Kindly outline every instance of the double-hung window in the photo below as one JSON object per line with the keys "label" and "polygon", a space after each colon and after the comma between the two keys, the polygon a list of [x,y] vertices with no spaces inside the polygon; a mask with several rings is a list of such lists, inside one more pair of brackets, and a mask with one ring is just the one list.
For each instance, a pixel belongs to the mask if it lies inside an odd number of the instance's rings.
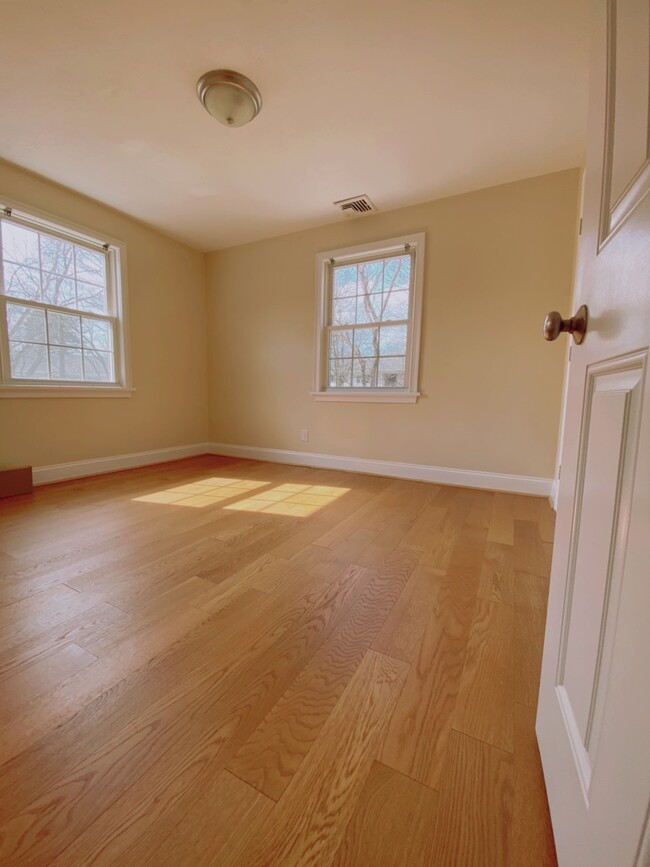
{"label": "double-hung window", "polygon": [[113,395],[129,392],[124,301],[123,244],[95,237],[78,228],[3,203],[0,207],[0,343],[2,396]]}
{"label": "double-hung window", "polygon": [[410,236],[319,254],[317,258],[317,310],[314,396],[318,399],[394,402],[416,402],[418,395],[418,366],[424,256],[424,232]]}

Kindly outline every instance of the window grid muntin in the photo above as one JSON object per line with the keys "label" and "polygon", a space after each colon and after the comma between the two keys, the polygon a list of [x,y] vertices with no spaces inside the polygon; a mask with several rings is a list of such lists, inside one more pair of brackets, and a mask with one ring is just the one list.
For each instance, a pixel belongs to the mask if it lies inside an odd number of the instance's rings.
{"label": "window grid muntin", "polygon": [[[116,248],[80,235],[73,230],[69,233],[38,218],[24,219],[13,213],[0,213],[0,338],[3,361],[3,383],[11,385],[35,385],[47,387],[75,386],[106,387],[124,386],[121,370],[124,362],[118,325],[117,273],[115,269]],[[43,295],[43,273],[73,280],[75,285],[75,301],[78,303],[77,282],[104,290],[106,313],[100,313],[76,307],[66,307],[11,295],[5,293],[4,252],[2,226],[6,222],[36,233],[38,239],[39,263],[38,273],[41,299]],[[49,342],[49,326],[47,311],[55,312],[103,321],[109,324],[112,347],[110,351],[86,347],[90,351],[107,352],[110,356],[111,380],[85,379],[84,347],[74,347]],[[41,239],[42,234],[72,245],[73,249],[79,247],[103,255],[104,269],[104,285],[94,284],[89,281],[77,280],[76,252],[72,252],[74,276],[70,277],[42,268]],[[31,307],[44,310],[47,344],[25,340],[10,340],[6,304]],[[13,376],[11,365],[11,343],[27,343],[46,346],[48,378],[31,379]],[[52,377],[49,347],[70,349],[79,348],[82,355],[82,379],[66,380]],[[8,264],[24,267],[30,267],[14,260],[6,260]]]}

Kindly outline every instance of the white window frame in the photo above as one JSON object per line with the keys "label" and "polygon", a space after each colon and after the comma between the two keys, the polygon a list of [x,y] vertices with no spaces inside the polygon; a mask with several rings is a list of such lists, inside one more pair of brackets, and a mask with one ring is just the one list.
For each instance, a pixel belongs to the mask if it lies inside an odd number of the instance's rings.
{"label": "white window frame", "polygon": [[[131,380],[128,316],[126,246],[122,241],[97,233],[71,222],[0,195],[0,214],[18,225],[55,236],[67,241],[96,250],[101,247],[106,254],[107,302],[108,315],[113,321],[113,346],[116,383],[97,383],[48,380],[30,380],[11,378],[6,303],[14,303],[70,314],[75,313],[93,318],[93,313],[27,301],[0,293],[0,398],[129,397],[134,391]],[[0,260],[0,278],[3,264]]]}
{"label": "white window frame", "polygon": [[[386,240],[319,253],[316,258],[316,311],[313,396],[316,400],[346,402],[416,403],[420,395],[418,386],[425,247],[425,233],[421,232]],[[347,263],[351,264],[398,253],[407,250],[413,256],[412,275],[412,290],[410,295],[408,320],[400,324],[407,324],[407,341],[405,363],[405,386],[397,388],[367,387],[332,388],[328,386],[327,368],[328,330],[331,317],[333,266]]]}

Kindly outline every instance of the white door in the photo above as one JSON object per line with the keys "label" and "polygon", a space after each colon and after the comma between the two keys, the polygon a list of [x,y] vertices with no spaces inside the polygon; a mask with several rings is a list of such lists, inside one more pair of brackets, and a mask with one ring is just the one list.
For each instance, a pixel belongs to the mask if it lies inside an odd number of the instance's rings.
{"label": "white door", "polygon": [[[650,867],[650,376],[647,369],[650,334],[650,188],[649,134],[650,20],[648,0],[594,0],[594,43],[582,235],[580,239],[575,306],[587,304],[590,319],[584,343],[571,346],[555,540],[537,724],[537,729],[560,867]],[[547,351],[562,351],[555,343]],[[562,334],[557,342],[573,338]]]}

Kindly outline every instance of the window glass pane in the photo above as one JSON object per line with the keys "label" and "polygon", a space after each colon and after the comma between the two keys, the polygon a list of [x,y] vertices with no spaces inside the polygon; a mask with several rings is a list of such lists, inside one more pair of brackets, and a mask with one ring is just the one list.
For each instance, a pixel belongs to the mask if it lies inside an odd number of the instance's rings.
{"label": "window glass pane", "polygon": [[[48,321],[49,343],[70,346],[81,347],[81,341],[80,320],[79,316],[48,311],[47,316]],[[51,375],[54,377],[54,370]]]}
{"label": "window glass pane", "polygon": [[75,247],[75,264],[77,280],[105,287],[106,283],[105,272],[105,258],[104,254],[80,247]]}
{"label": "window glass pane", "polygon": [[11,374],[13,378],[28,379],[48,379],[49,375],[47,351],[47,346],[39,344],[9,341],[10,353]]}
{"label": "window glass pane", "polygon": [[97,350],[85,349],[83,353],[84,359],[84,378],[89,381],[110,382],[114,381],[113,364],[113,357],[112,353]]}
{"label": "window glass pane", "polygon": [[351,357],[353,353],[353,331],[348,329],[329,332],[330,336],[329,357],[334,358]]}
{"label": "window glass pane", "polygon": [[401,325],[397,326],[383,326],[380,330],[380,355],[405,355],[406,351],[407,329],[407,325]]}
{"label": "window glass pane", "polygon": [[43,272],[41,276],[43,289],[43,296],[42,300],[46,303],[62,307],[77,308],[74,279],[54,274]]}
{"label": "window glass pane", "polygon": [[38,233],[2,220],[2,251],[3,259],[33,267],[39,268],[39,256]]}
{"label": "window glass pane", "polygon": [[341,359],[334,358],[329,361],[328,383],[329,387],[338,388],[347,387],[351,386],[352,364],[351,359]]}
{"label": "window glass pane", "polygon": [[360,295],[373,293],[382,291],[383,271],[383,260],[360,264],[358,267],[358,294]]}
{"label": "window glass pane", "polygon": [[409,290],[394,290],[382,296],[384,299],[384,306],[382,318],[383,321],[398,320],[404,320],[408,319],[409,305]]}
{"label": "window glass pane", "polygon": [[50,360],[51,378],[53,379],[78,381],[83,379],[81,357],[81,350],[72,348],[54,346],[50,346],[49,350]]}
{"label": "window glass pane", "polygon": [[353,364],[353,372],[352,383],[354,387],[373,387],[377,385],[377,358],[365,358],[357,359],[355,358]]}
{"label": "window glass pane", "polygon": [[74,277],[74,248],[72,244],[44,234],[40,234],[41,268],[46,271],[62,276]]}
{"label": "window glass pane", "polygon": [[341,325],[354,324],[356,312],[356,299],[352,297],[341,299],[334,299],[332,307],[332,324],[337,325]]}
{"label": "window glass pane", "polygon": [[106,292],[103,287],[77,281],[77,305],[78,309],[90,312],[102,313],[106,313]]}
{"label": "window glass pane", "polygon": [[112,350],[112,329],[110,323],[105,321],[82,317],[82,334],[84,347],[108,350]]}
{"label": "window glass pane", "polygon": [[379,329],[375,328],[362,328],[354,330],[354,356],[374,356],[378,355],[379,341],[378,333]]}
{"label": "window glass pane", "polygon": [[8,303],[6,307],[9,337],[11,340],[24,341],[46,343],[45,312],[39,309]]}
{"label": "window glass pane", "polygon": [[334,268],[333,290],[335,298],[346,297],[352,296],[356,294],[357,270],[356,265]]}
{"label": "window glass pane", "polygon": [[26,300],[32,300],[41,301],[41,295],[40,272],[36,269],[30,267],[3,262],[4,293],[11,296],[22,298]]}
{"label": "window glass pane", "polygon": [[405,361],[403,357],[391,357],[387,358],[379,358],[378,386],[382,387],[404,387],[405,381],[404,373]]}
{"label": "window glass pane", "polygon": [[379,321],[381,318],[382,294],[367,294],[362,296],[357,296],[356,322],[361,324]]}
{"label": "window glass pane", "polygon": [[384,292],[389,291],[392,289],[409,288],[410,284],[411,256],[403,256],[386,260],[384,272]]}

